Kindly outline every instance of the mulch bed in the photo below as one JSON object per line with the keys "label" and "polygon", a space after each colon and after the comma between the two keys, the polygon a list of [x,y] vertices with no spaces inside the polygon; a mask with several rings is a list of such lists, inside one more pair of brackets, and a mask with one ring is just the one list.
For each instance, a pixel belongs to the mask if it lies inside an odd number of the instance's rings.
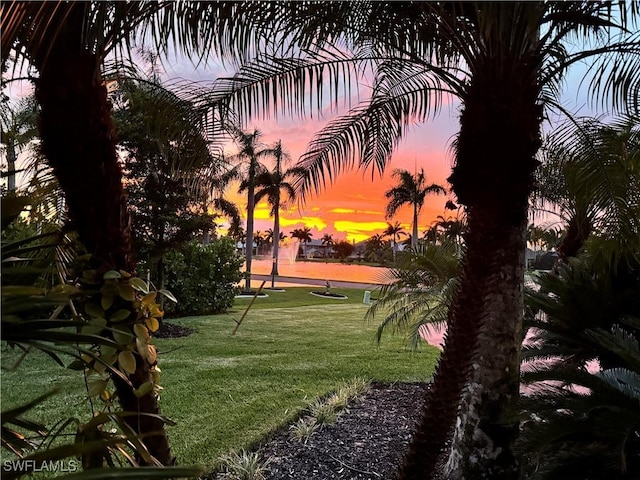
{"label": "mulch bed", "polygon": [[263,458],[270,459],[265,476],[265,480],[376,480],[380,479],[391,480],[395,478],[421,410],[428,385],[423,383],[396,383],[392,384],[373,384],[368,392],[337,419],[335,424],[326,426],[312,436],[306,444],[292,438],[287,427],[261,448]]}
{"label": "mulch bed", "polygon": [[342,294],[329,292],[319,291],[311,291],[310,293],[315,296],[324,298],[335,299],[345,299],[349,298],[346,295]]}
{"label": "mulch bed", "polygon": [[161,326],[157,331],[153,333],[153,337],[158,338],[174,338],[185,337],[190,335],[196,331],[191,328],[177,325],[167,322],[162,322]]}

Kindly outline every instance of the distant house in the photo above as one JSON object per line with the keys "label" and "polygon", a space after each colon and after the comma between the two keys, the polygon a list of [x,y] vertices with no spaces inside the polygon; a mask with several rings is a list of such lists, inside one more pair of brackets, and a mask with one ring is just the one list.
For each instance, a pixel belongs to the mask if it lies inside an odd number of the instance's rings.
{"label": "distant house", "polygon": [[[236,244],[236,248],[238,252],[242,255],[246,255],[245,243],[238,241]],[[253,255],[257,255],[257,244],[254,240],[253,245]]]}
{"label": "distant house", "polygon": [[325,258],[333,256],[333,250],[331,246],[322,243],[322,240],[318,239],[313,239],[304,246],[300,247],[306,251],[306,257],[310,259],[313,258]]}

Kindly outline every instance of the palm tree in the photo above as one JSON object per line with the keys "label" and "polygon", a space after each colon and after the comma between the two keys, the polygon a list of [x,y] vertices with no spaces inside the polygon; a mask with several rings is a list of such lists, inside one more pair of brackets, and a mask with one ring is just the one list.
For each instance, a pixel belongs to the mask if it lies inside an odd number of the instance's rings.
{"label": "palm tree", "polygon": [[[135,263],[131,253],[130,224],[107,93],[99,68],[108,54],[120,50],[116,58],[125,58],[135,36],[142,31],[160,50],[167,51],[169,46],[167,39],[171,37],[179,47],[205,50],[216,49],[222,42],[207,42],[204,35],[191,35],[208,22],[201,12],[193,12],[190,5],[166,5],[138,2],[125,4],[116,2],[13,2],[2,2],[0,15],[3,34],[1,60],[4,71],[13,48],[18,61],[26,58],[39,74],[35,82],[35,96],[40,107],[39,130],[42,152],[65,194],[70,224],[77,232],[79,240],[91,257],[89,269],[96,271],[98,280],[107,272],[135,272]],[[138,413],[125,418],[130,430],[140,434],[147,453],[138,455],[137,463],[143,465],[158,462],[167,466],[174,462],[159,411],[157,389],[142,395],[138,389],[144,384],[157,385],[154,359],[140,357],[134,351],[135,371],[121,377],[113,376],[118,399],[124,411]],[[135,303],[126,299],[118,300],[114,307],[132,311],[130,318],[138,318]],[[219,19],[232,13],[221,4],[215,17]],[[203,127],[201,119],[193,119],[194,129]],[[134,321],[119,323],[133,330]],[[195,37],[204,42],[198,45],[190,44]],[[209,40],[218,35],[211,27]],[[93,302],[101,303],[100,297],[94,297]],[[88,291],[96,291],[95,285],[91,285]]]}
{"label": "palm tree", "polygon": [[327,255],[328,257],[331,252],[332,248],[335,243],[332,234],[326,233],[322,237],[321,241],[322,245],[326,246],[328,248],[325,252],[325,258]]}
{"label": "palm tree", "polygon": [[445,218],[444,216],[438,215],[434,224],[437,228],[441,229],[441,238],[450,240],[456,244],[460,243],[464,233],[465,223],[462,219],[450,217]]}
{"label": "palm tree", "polygon": [[311,241],[312,235],[310,228],[306,227],[298,229],[294,229],[289,235],[293,238],[297,238],[303,245],[303,255],[306,259],[306,247],[307,243]]}
{"label": "palm tree", "polygon": [[[239,112],[265,106],[267,93],[276,107],[280,101],[291,111],[316,107],[305,92],[310,76],[330,75],[336,83],[346,78],[345,89],[354,87],[360,66],[374,66],[372,96],[328,124],[313,140],[300,164],[308,171],[299,188],[305,193],[322,188],[346,167],[385,168],[397,143],[412,122],[427,120],[440,106],[444,96],[454,95],[461,101],[460,130],[454,145],[455,165],[448,182],[467,213],[466,248],[455,302],[449,312],[449,332],[432,388],[427,392],[426,415],[414,437],[403,475],[407,478],[427,478],[459,415],[447,467],[447,478],[517,477],[518,468],[512,445],[518,430],[515,403],[518,397],[519,343],[521,329],[527,213],[545,109],[556,105],[563,79],[571,67],[589,58],[594,61],[589,88],[619,108],[633,107],[639,78],[637,33],[625,27],[638,19],[637,5],[582,2],[361,2],[320,4],[296,2],[273,13],[283,38],[297,40],[303,47],[295,57],[283,59],[271,54],[259,55],[255,63],[247,62],[232,80],[217,84],[220,95],[228,94]],[[326,90],[314,88],[311,93],[321,100]],[[576,49],[576,36],[584,47]],[[331,89],[337,102],[339,89]],[[506,339],[497,345],[493,338]]]}
{"label": "palm tree", "polygon": [[[255,194],[256,203],[265,198],[272,209],[270,213],[274,220],[274,227],[270,237],[273,239],[280,239],[281,234],[280,229],[280,210],[284,203],[282,193],[284,191],[287,202],[296,199],[296,193],[292,185],[288,179],[301,174],[300,170],[295,168],[282,171],[282,163],[290,160],[290,156],[282,147],[281,141],[278,141],[273,148],[268,150],[269,155],[274,157],[276,161],[275,167],[273,171],[266,170],[260,173],[256,181],[258,189]],[[275,288],[275,278],[278,274],[278,264],[279,240],[273,240],[273,261],[271,274],[272,278],[271,288]]]}
{"label": "palm tree", "polygon": [[16,191],[16,163],[18,153],[30,143],[37,136],[37,121],[38,107],[34,97],[30,96],[22,99],[12,105],[8,98],[3,98],[0,104],[1,136],[2,142],[5,146],[5,151],[7,162],[7,188],[10,193]]}
{"label": "palm tree", "polygon": [[[629,231],[638,232],[639,203],[638,199],[640,195],[636,172],[640,165],[640,130],[637,116],[631,115],[612,119],[606,123],[599,119],[584,118],[558,129],[548,136],[541,152],[542,165],[537,174],[539,187],[534,197],[538,210],[558,215],[565,226],[565,233],[549,228],[543,235],[543,241],[557,248],[562,261],[566,262],[568,258],[576,256],[592,232],[608,231],[611,237],[626,238]],[[611,232],[611,225],[616,225],[620,232]]]}
{"label": "palm tree", "polygon": [[375,234],[365,241],[365,259],[368,261],[373,261],[381,263],[381,261],[385,248],[385,242],[381,234]]}
{"label": "palm tree", "polygon": [[425,198],[428,194],[446,194],[446,190],[442,186],[435,184],[427,185],[424,169],[422,167],[418,173],[412,175],[409,171],[402,169],[394,169],[392,177],[398,181],[398,185],[385,192],[385,196],[389,201],[386,208],[386,218],[391,218],[395,215],[399,208],[405,205],[411,205],[413,209],[412,226],[411,247],[416,248],[418,239],[418,220],[419,214],[424,204]]}
{"label": "palm tree", "polygon": [[395,264],[397,254],[399,237],[406,234],[403,229],[399,222],[396,221],[394,224],[387,222],[387,227],[382,233],[383,237],[384,236],[390,237],[392,240],[393,260]]}
{"label": "palm tree", "polygon": [[[165,50],[169,39],[178,38],[183,46],[221,48],[244,59],[264,45],[272,53],[274,40],[295,40],[303,49],[286,49],[304,56],[289,61],[266,55],[259,58],[259,69],[248,64],[237,78],[219,84],[237,95],[238,111],[250,113],[272,100],[294,111],[316,106],[301,92],[310,84],[320,100],[324,92],[300,70],[352,81],[348,65],[373,65],[376,69],[372,99],[329,125],[305,156],[308,173],[303,188],[321,187],[344,167],[354,165],[383,167],[409,123],[426,120],[440,104],[439,94],[455,94],[462,100],[461,130],[456,143],[456,165],[450,182],[469,215],[462,279],[449,318],[449,337],[424,411],[429,411],[413,442],[405,476],[423,477],[444,445],[457,411],[461,411],[460,426],[452,444],[449,472],[468,469],[468,476],[497,475],[496,471],[514,471],[515,465],[511,444],[518,425],[508,413],[517,394],[518,349],[503,341],[497,349],[490,337],[517,339],[521,321],[523,255],[525,239],[527,198],[530,193],[543,108],[553,104],[568,68],[591,57],[596,61],[590,70],[597,80],[587,84],[620,107],[632,102],[640,70],[623,61],[638,50],[633,28],[623,28],[638,17],[635,3],[573,2],[505,2],[497,3],[413,2],[318,2],[209,4],[163,3],[161,21],[147,13],[148,3],[95,2],[86,10],[110,8],[115,12],[90,17],[104,23],[105,29],[82,29],[85,10],[74,3],[14,8],[7,15],[3,3],[3,62],[13,44],[35,39],[48,48],[36,55],[36,68],[48,63],[53,66],[40,78],[51,98],[57,87],[64,98],[84,85],[100,85],[96,68],[81,64],[94,53],[81,45],[82,37],[103,50],[104,40],[116,41],[133,30],[131,22],[123,29],[123,19],[142,18],[163,27],[149,30]],[[95,88],[95,97],[77,99],[72,105],[98,105],[93,115],[104,117],[108,109]],[[468,391],[460,410],[456,402],[465,383],[482,386]],[[117,184],[108,211],[122,211]],[[77,139],[61,137],[57,149],[60,154]],[[111,250],[117,258],[128,258],[118,241]],[[126,223],[114,215],[116,222],[113,232],[126,232]],[[327,41],[342,42],[337,50],[327,47]],[[475,355],[478,367],[467,375]],[[605,69],[612,61],[619,67],[612,72]],[[475,466],[458,459],[479,459]],[[83,122],[90,130],[101,122]],[[88,155],[99,166],[101,157]],[[98,171],[95,183],[106,177]],[[359,50],[350,58],[348,49]],[[192,24],[201,28],[193,35]],[[69,117],[82,117],[76,110]],[[69,172],[77,165],[68,162]],[[34,17],[43,21],[26,22]]]}
{"label": "palm tree", "polygon": [[246,233],[242,225],[240,218],[233,218],[230,222],[230,224],[226,235],[233,239],[237,242],[243,242],[243,246],[246,239]]}
{"label": "palm tree", "polygon": [[247,212],[246,235],[246,254],[245,291],[251,291],[251,273],[253,253],[254,233],[254,213],[256,202],[256,198],[255,191],[258,177],[265,171],[265,167],[259,162],[260,158],[270,154],[270,151],[266,149],[262,143],[260,143],[261,132],[255,128],[252,132],[248,133],[236,128],[232,129],[234,140],[239,148],[239,151],[228,159],[231,163],[235,163],[245,171],[241,174],[243,179],[238,190],[240,192],[247,191]]}

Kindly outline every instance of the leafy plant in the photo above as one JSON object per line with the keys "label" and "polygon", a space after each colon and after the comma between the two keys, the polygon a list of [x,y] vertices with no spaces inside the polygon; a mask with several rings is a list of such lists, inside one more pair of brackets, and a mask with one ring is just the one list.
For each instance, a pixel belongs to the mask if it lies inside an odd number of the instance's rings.
{"label": "leafy plant", "polygon": [[236,252],[235,243],[229,237],[215,239],[206,246],[194,241],[175,251],[167,253],[165,262],[167,287],[175,296],[179,303],[167,305],[167,312],[172,315],[180,316],[201,315],[223,312],[232,306],[237,289],[236,284],[242,279],[240,269],[244,259]]}
{"label": "leafy plant", "polygon": [[439,245],[429,243],[421,244],[407,256],[400,256],[401,264],[390,270],[391,282],[382,286],[377,301],[370,306],[365,316],[367,320],[374,320],[377,315],[384,315],[377,332],[377,341],[381,341],[384,331],[391,328],[394,333],[399,332],[406,333],[408,342],[412,348],[417,349],[421,340],[421,329],[428,329],[433,325],[442,325],[446,322],[448,309],[451,303],[459,269],[459,246],[452,242],[445,242]]}
{"label": "leafy plant", "polygon": [[526,320],[532,331],[523,351],[523,381],[529,388],[529,393],[522,399],[524,423],[520,443],[531,478],[561,478],[569,475],[574,478],[637,478],[640,473],[640,414],[637,407],[640,397],[640,297],[640,262],[632,257],[603,269],[602,264],[585,255],[560,268],[558,274],[545,274],[538,278],[538,289],[527,292],[528,313]]}
{"label": "leafy plant", "polygon": [[264,480],[264,473],[269,462],[261,460],[259,452],[247,452],[243,449],[239,452],[233,452],[222,458],[225,471],[224,478],[228,480]]}
{"label": "leafy plant", "polygon": [[[53,428],[30,420],[26,414],[56,392],[48,392],[2,413],[2,446],[11,452],[17,460],[11,469],[3,471],[3,478],[17,478],[41,467],[45,463],[80,457],[77,468],[91,469],[82,478],[104,478],[109,475],[102,467],[145,464],[159,466],[141,436],[131,427],[131,420],[144,421],[144,414],[119,410],[112,400],[115,396],[108,387],[110,382],[131,385],[131,377],[140,361],[149,361],[153,379],[133,390],[139,402],[159,389],[155,347],[151,345],[149,332],[157,329],[162,313],[155,302],[156,292],[150,292],[145,282],[124,272],[109,271],[101,275],[85,267],[74,239],[55,229],[50,232],[13,242],[3,242],[2,257],[4,268],[2,279],[2,335],[7,347],[20,352],[18,359],[10,368],[19,368],[24,357],[34,350],[42,351],[64,369],[70,359],[74,359],[69,368],[83,371],[88,398],[99,397],[103,402],[103,408],[98,410],[90,400],[90,420],[85,422],[75,418],[60,419]],[[197,468],[146,469],[149,478],[173,478],[179,476],[196,476],[201,470]],[[64,440],[70,428],[74,429],[74,441],[66,444]],[[131,478],[131,470],[124,469],[121,476]],[[14,212],[4,210],[3,216],[15,217]],[[168,419],[154,414],[162,423],[169,423]],[[61,315],[66,307],[69,313],[65,319]],[[135,317],[132,322],[125,322],[133,313]],[[145,475],[137,470],[136,479]]]}
{"label": "leafy plant", "polygon": [[290,428],[293,438],[306,444],[313,434],[320,429],[321,425],[316,422],[315,418],[311,417],[307,417],[305,418],[301,418],[293,425]]}

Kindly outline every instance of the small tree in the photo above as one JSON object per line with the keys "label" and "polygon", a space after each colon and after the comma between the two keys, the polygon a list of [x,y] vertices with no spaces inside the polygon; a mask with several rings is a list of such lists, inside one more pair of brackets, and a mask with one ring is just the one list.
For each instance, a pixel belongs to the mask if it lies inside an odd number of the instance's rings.
{"label": "small tree", "polygon": [[114,114],[119,140],[119,146],[125,151],[126,185],[132,210],[132,236],[134,252],[139,261],[145,262],[160,287],[164,288],[164,272],[163,263],[166,252],[177,249],[196,235],[203,235],[211,230],[214,224],[212,216],[202,209],[203,199],[195,195],[203,192],[189,187],[187,178],[174,174],[175,165],[180,157],[191,156],[209,171],[216,161],[210,153],[207,140],[199,130],[193,129],[190,120],[193,108],[190,103],[183,100],[153,81],[142,83],[127,81],[120,83],[120,88],[113,97],[117,108]]}
{"label": "small tree", "polygon": [[333,244],[333,248],[335,252],[335,257],[343,261],[347,259],[355,250],[355,246],[351,243],[345,240],[341,240]]}

